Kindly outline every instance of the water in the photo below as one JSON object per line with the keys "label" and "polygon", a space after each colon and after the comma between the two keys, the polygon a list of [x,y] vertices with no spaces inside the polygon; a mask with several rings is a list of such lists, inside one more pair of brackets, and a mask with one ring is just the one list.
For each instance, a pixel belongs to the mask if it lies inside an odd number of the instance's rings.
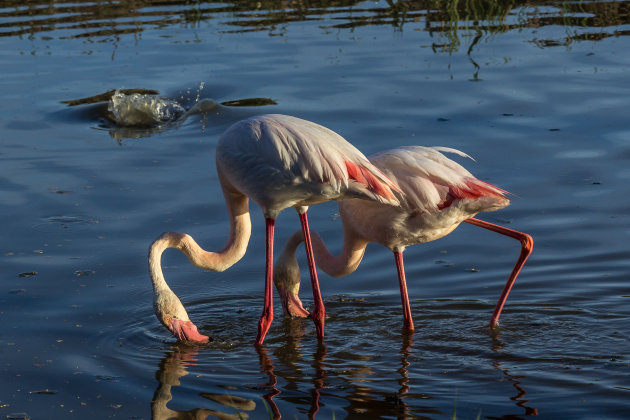
{"label": "water", "polygon": [[[4,3],[0,12],[1,90],[0,183],[2,214],[0,314],[0,416],[7,418],[270,418],[386,418],[627,418],[630,408],[628,239],[630,206],[627,196],[630,153],[628,135],[630,15],[629,2],[533,2],[521,7],[502,3],[352,2],[302,4],[262,2],[219,3],[126,2]],[[440,241],[408,248],[405,258],[416,333],[404,335],[392,253],[372,243],[364,261],[354,274],[337,280],[320,273],[327,311],[326,340],[318,345],[311,320],[284,320],[279,310],[262,350],[253,346],[263,295],[264,223],[258,209],[252,204],[254,230],[246,257],[225,273],[202,272],[175,250],[164,254],[164,274],[201,330],[215,340],[202,348],[176,344],[153,314],[145,251],[162,230],[188,232],[208,249],[221,249],[228,234],[227,218],[214,167],[214,148],[219,135],[232,121],[263,112],[288,113],[334,128],[366,154],[405,144],[457,147],[477,159],[459,161],[476,175],[516,194],[511,207],[480,217],[533,235],[536,246],[509,298],[497,332],[484,327],[519,250],[515,241],[466,224]],[[66,102],[118,89],[146,89],[179,110],[153,124],[119,124],[105,101],[69,106]],[[334,251],[341,249],[342,237],[334,203],[312,207],[309,220]],[[276,244],[279,248],[300,223],[289,209],[278,218]],[[310,287],[303,285],[302,300],[310,307]]]}

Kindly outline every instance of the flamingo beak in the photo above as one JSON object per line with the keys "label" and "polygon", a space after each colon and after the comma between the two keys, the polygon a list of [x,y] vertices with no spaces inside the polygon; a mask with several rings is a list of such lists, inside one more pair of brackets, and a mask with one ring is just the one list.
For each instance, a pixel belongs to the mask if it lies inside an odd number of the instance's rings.
{"label": "flamingo beak", "polygon": [[210,341],[209,337],[199,333],[197,327],[190,321],[183,321],[176,319],[172,319],[169,324],[169,328],[175,337],[180,341],[187,341],[199,343],[206,343]]}
{"label": "flamingo beak", "polygon": [[303,306],[301,301],[298,295],[289,291],[283,287],[277,287],[281,302],[285,313],[292,317],[307,318],[310,314]]}

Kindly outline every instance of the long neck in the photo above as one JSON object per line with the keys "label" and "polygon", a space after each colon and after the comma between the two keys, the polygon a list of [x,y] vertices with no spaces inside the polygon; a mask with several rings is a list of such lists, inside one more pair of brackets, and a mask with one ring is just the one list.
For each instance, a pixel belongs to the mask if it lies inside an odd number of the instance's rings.
{"label": "long neck", "polygon": [[[311,239],[316,262],[317,266],[330,276],[339,277],[349,274],[355,271],[363,257],[368,241],[360,237],[344,225],[344,243],[342,251],[339,256],[332,255],[317,232],[311,230]],[[288,240],[283,253],[295,255],[295,250],[303,240],[302,230],[295,232]]]}
{"label": "long neck", "polygon": [[161,257],[164,250],[171,247],[170,243],[175,240],[170,238],[175,235],[183,235],[170,232],[165,232],[150,245],[148,258],[149,270],[155,294],[160,291],[171,290],[165,280],[161,266]]}
{"label": "long neck", "polygon": [[159,385],[154,393],[151,405],[151,410],[152,418],[158,419],[177,418],[179,414],[166,406],[172,399],[172,387],[180,385],[180,379],[188,373],[186,360],[195,360],[196,352],[182,352],[178,349],[170,354],[163,360],[159,364],[159,369],[155,375]]}
{"label": "long neck", "polygon": [[317,232],[312,232],[311,237],[314,252],[318,266],[329,275],[335,277],[339,277],[347,275],[355,271],[363,258],[368,241],[358,236],[348,227],[344,223],[343,230],[344,241],[341,254],[337,257],[333,256],[328,250],[322,239]]}
{"label": "long neck", "polygon": [[249,201],[246,195],[236,192],[224,192],[230,223],[230,235],[224,248],[219,253],[207,252],[197,246],[194,254],[195,260],[189,254],[188,256],[193,264],[201,268],[216,271],[223,271],[238,261],[245,255],[251,234],[251,220],[249,210]]}
{"label": "long neck", "polygon": [[168,288],[161,267],[161,255],[167,248],[175,248],[184,253],[193,264],[200,268],[215,271],[223,271],[241,259],[246,251],[251,233],[251,224],[248,201],[247,197],[241,194],[233,193],[226,193],[226,203],[230,220],[230,235],[226,245],[220,252],[212,252],[202,249],[190,235],[174,232],[165,232],[152,243],[149,252],[149,268],[155,291]]}

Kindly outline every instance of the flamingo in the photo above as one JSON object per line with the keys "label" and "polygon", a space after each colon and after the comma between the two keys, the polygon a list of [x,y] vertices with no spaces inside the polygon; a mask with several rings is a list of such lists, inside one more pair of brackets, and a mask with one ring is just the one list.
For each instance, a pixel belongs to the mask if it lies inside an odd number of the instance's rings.
{"label": "flamingo", "polygon": [[310,205],[329,200],[341,200],[345,198],[369,199],[395,206],[400,203],[394,194],[401,190],[352,145],[336,133],[316,123],[285,115],[269,114],[242,120],[229,127],[219,139],[216,150],[216,166],[230,221],[230,234],[226,246],[218,253],[203,250],[190,235],[174,232],[165,232],[153,242],[149,250],[149,268],[154,290],[154,312],[159,320],[180,341],[207,342],[210,337],[200,334],[179,299],[166,283],[161,267],[161,255],[168,248],[175,248],[183,252],[196,267],[214,271],[223,271],[241,259],[246,251],[251,232],[251,221],[249,213],[249,198],[262,209],[266,223],[266,266],[264,308],[258,323],[258,332],[255,344],[261,345],[273,319],[272,284],[273,254],[273,240],[276,216],[285,208],[294,207],[299,214],[310,270],[315,302],[313,316],[319,339],[324,336],[324,309],[312,252],[306,211]]}
{"label": "flamingo", "polygon": [[[438,147],[406,146],[379,153],[370,157],[370,161],[398,185],[404,193],[395,193],[401,204],[397,207],[384,204],[351,199],[339,203],[339,211],[343,226],[344,244],[340,256],[336,257],[329,252],[317,232],[312,231],[312,243],[317,263],[322,270],[331,276],[340,277],[354,272],[362,260],[368,242],[378,242],[393,251],[396,265],[403,309],[403,329],[413,331],[414,327],[410,307],[403,261],[403,252],[407,246],[432,241],[449,234],[463,221],[516,239],[521,242],[521,253],[495,307],[489,326],[496,326],[507,297],[522,267],[533,250],[533,238],[527,234],[474,218],[478,212],[498,210],[510,204],[506,191],[476,178],[462,166],[445,156],[443,152],[456,154],[471,159],[467,154],[452,148]],[[299,300],[300,272],[295,253],[297,247],[303,239],[301,232],[296,232],[288,240],[284,250],[276,262],[274,273],[274,282],[279,293],[285,314],[297,317],[307,317],[308,313]]]}

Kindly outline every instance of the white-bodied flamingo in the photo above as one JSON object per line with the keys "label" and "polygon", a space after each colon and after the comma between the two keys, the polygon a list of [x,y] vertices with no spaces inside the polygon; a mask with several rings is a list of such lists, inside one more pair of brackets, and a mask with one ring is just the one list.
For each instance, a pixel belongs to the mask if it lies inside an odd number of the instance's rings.
{"label": "white-bodied flamingo", "polygon": [[[452,148],[409,146],[382,152],[370,157],[370,161],[398,185],[404,193],[395,193],[401,204],[396,207],[384,204],[351,199],[339,203],[339,211],[343,225],[344,245],[340,256],[335,257],[326,248],[321,238],[316,232],[312,231],[312,244],[318,266],[329,275],[337,277],[344,276],[355,271],[362,259],[368,242],[378,242],[393,251],[397,268],[403,311],[403,329],[414,330],[407,289],[402,254],[407,246],[432,241],[449,234],[463,221],[515,238],[521,242],[521,253],[497,303],[489,325],[495,327],[513,283],[533,249],[533,240],[530,235],[474,218],[478,212],[496,210],[509,205],[506,191],[476,178],[462,166],[444,156],[441,152],[453,153],[470,158],[466,154]],[[299,298],[300,272],[295,253],[297,247],[303,239],[301,232],[297,232],[288,240],[283,252],[276,262],[274,278],[285,312],[291,316],[304,317],[308,315]]]}
{"label": "white-bodied flamingo", "polygon": [[166,248],[176,248],[183,252],[193,264],[200,268],[215,271],[223,271],[241,259],[245,253],[251,232],[251,222],[249,212],[249,198],[262,209],[266,222],[266,267],[264,308],[258,324],[257,345],[261,345],[273,319],[272,282],[274,224],[277,214],[285,208],[295,207],[299,214],[310,269],[314,298],[313,318],[320,338],[324,335],[324,309],[315,268],[306,213],[308,206],[328,200],[341,200],[348,197],[373,200],[394,206],[399,204],[395,194],[401,190],[374,166],[357,149],[336,133],[318,124],[290,116],[273,114],[253,117],[233,124],[221,136],[216,149],[216,165],[230,220],[230,236],[224,248],[218,252],[205,251],[188,234],[165,232],[154,241],[149,250],[149,266],[154,292],[154,311],[159,320],[180,340],[207,342],[208,337],[199,333],[196,326],[191,322],[182,304],[166,283],[161,268],[161,255]]}

